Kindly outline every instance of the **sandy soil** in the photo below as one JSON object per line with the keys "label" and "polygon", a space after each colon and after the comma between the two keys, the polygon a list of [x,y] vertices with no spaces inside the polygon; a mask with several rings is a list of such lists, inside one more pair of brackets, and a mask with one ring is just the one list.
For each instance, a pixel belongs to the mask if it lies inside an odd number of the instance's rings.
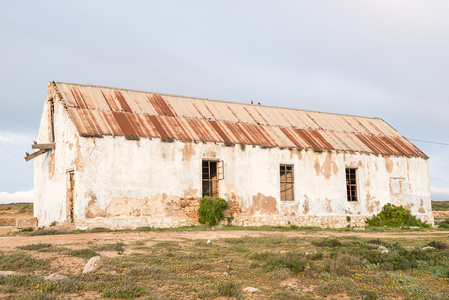
{"label": "sandy soil", "polygon": [[38,243],[49,243],[62,246],[67,245],[79,245],[80,247],[91,242],[97,244],[122,242],[128,244],[138,241],[146,240],[148,245],[161,241],[204,240],[214,240],[228,238],[237,238],[245,236],[254,237],[265,237],[282,235],[288,237],[327,237],[332,236],[336,237],[343,236],[352,236],[376,238],[384,238],[427,239],[443,235],[449,234],[449,231],[429,232],[373,232],[357,231],[345,232],[323,231],[289,231],[285,232],[273,231],[249,231],[238,230],[234,231],[201,231],[157,232],[117,232],[95,233],[71,234],[43,236],[6,236],[0,237],[0,250],[6,251],[10,251],[19,246]]}

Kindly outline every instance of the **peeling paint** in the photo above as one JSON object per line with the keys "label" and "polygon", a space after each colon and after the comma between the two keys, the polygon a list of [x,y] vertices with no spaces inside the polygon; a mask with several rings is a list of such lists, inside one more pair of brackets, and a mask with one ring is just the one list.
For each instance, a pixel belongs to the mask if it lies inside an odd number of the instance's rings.
{"label": "peeling paint", "polygon": [[266,196],[260,193],[256,194],[258,195],[253,196],[253,202],[251,208],[253,212],[265,213],[270,215],[277,214],[278,214],[277,203],[276,199],[275,198],[270,196]]}
{"label": "peeling paint", "polygon": [[327,210],[329,213],[333,213],[332,206],[331,208],[332,199],[325,198],[325,199],[327,202]]}
{"label": "peeling paint", "polygon": [[307,195],[304,195],[303,213],[305,215],[310,211],[309,202],[309,197],[308,199]]}
{"label": "peeling paint", "polygon": [[380,211],[379,210],[380,201],[373,201],[371,202],[370,200],[371,204],[369,205],[367,205],[367,210],[370,212]]}
{"label": "peeling paint", "polygon": [[77,166],[77,171],[82,172],[84,172],[84,163],[82,155],[82,153],[79,140],[81,138],[77,135],[75,135],[76,144],[75,148],[76,154],[76,158],[71,163]]}
{"label": "peeling paint", "polygon": [[[215,158],[217,157],[217,153],[214,151],[208,151],[202,156],[205,158]],[[235,147],[230,147],[230,149],[232,149]]]}
{"label": "peeling paint", "polygon": [[53,150],[52,152],[48,157],[49,161],[48,161],[49,179],[52,179],[54,175],[55,169],[55,153]]}
{"label": "peeling paint", "polygon": [[195,147],[194,146],[191,142],[186,142],[188,143],[185,143],[184,147],[182,150],[182,161],[190,161],[193,156],[196,155]]}
{"label": "peeling paint", "polygon": [[418,212],[423,214],[426,213],[426,209],[425,211],[423,200],[421,198],[420,204],[420,208],[419,206]]}

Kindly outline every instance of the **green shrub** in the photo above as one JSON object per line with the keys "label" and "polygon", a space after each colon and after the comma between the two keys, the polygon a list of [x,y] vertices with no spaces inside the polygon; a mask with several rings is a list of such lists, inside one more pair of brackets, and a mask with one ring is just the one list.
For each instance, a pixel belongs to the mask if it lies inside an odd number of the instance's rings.
{"label": "green shrub", "polygon": [[235,297],[239,296],[239,288],[235,283],[231,282],[223,282],[225,283],[220,283],[217,288],[218,293],[220,296]]}
{"label": "green shrub", "polygon": [[223,211],[225,209],[229,206],[226,200],[219,198],[203,197],[201,200],[199,210],[198,208],[199,220],[200,224],[206,224],[210,226],[214,226],[218,224],[218,222],[225,218]]}
{"label": "green shrub", "polygon": [[38,230],[31,232],[26,235],[31,236],[35,236],[50,235],[54,235],[69,234],[73,232],[68,231],[63,231],[52,229],[38,229]]}
{"label": "green shrub", "polygon": [[147,294],[147,290],[144,288],[137,285],[133,283],[122,283],[122,282],[115,285],[109,286],[103,291],[103,293],[102,297],[107,298],[109,297],[114,298],[119,298],[130,299],[142,296]]}
{"label": "green shrub", "polygon": [[402,206],[396,206],[389,203],[382,208],[382,210],[380,213],[365,221],[369,226],[378,226],[376,227],[385,226],[389,227],[410,226],[416,226],[425,228],[429,228],[431,226],[426,222],[424,222],[411,215],[410,211],[409,211]]}
{"label": "green shrub", "polygon": [[442,242],[438,241],[432,241],[428,243],[427,242],[426,246],[429,246],[439,250],[442,250],[449,249],[449,246],[446,244]]}
{"label": "green shrub", "polygon": [[313,260],[319,260],[323,258],[323,253],[321,252],[312,252],[314,253],[310,253],[306,255],[307,258]]}
{"label": "green shrub", "polygon": [[48,261],[33,258],[33,257],[25,253],[19,252],[4,255],[0,255],[0,270],[23,271],[33,271],[38,269],[42,270],[43,269],[48,269],[50,265]]}
{"label": "green shrub", "polygon": [[327,247],[331,248],[336,247],[341,247],[342,245],[342,244],[338,239],[334,238],[326,238],[321,241],[312,241],[312,244],[319,247]]}
{"label": "green shrub", "polygon": [[24,250],[33,250],[38,251],[42,249],[49,248],[53,247],[52,246],[52,244],[48,243],[40,243],[36,244],[30,244],[22,246],[18,246],[17,249]]}
{"label": "green shrub", "polygon": [[96,227],[94,228],[89,229],[85,232],[92,233],[108,232],[110,232],[113,230],[107,228],[101,227]]}
{"label": "green shrub", "polygon": [[294,253],[267,253],[268,258],[266,262],[262,265],[261,272],[267,273],[277,271],[284,269],[288,269],[293,272],[298,273],[304,270],[307,264],[306,259],[302,255]]}
{"label": "green shrub", "polygon": [[77,257],[88,259],[95,256],[99,256],[99,254],[93,250],[91,249],[77,249],[75,250],[69,250],[67,253],[67,255]]}

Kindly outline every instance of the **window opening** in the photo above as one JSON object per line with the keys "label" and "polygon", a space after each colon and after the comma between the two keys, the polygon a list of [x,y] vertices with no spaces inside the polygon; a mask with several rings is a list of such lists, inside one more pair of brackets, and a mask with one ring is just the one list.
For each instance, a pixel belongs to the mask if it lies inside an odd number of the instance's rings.
{"label": "window opening", "polygon": [[53,99],[48,100],[50,101],[50,141],[51,143],[55,142],[54,122],[54,103]]}
{"label": "window opening", "polygon": [[347,201],[358,201],[357,198],[357,186],[356,173],[357,169],[353,168],[346,168],[346,183],[347,197]]}
{"label": "window opening", "polygon": [[294,181],[293,166],[291,165],[280,165],[280,188],[281,200],[286,201],[293,201],[294,199]]}
{"label": "window opening", "polygon": [[208,196],[214,198],[218,197],[218,184],[219,178],[218,169],[219,161],[203,160],[202,163],[202,193],[203,197]]}
{"label": "window opening", "polygon": [[67,198],[67,220],[71,221],[72,223],[74,220],[74,209],[75,189],[75,180],[74,171],[72,170],[73,171],[68,171],[68,179]]}

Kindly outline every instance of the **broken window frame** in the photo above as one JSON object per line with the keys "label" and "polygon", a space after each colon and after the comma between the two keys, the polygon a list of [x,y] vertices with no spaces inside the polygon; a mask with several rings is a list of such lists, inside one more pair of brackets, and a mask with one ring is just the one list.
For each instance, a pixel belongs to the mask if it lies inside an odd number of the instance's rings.
{"label": "broken window frame", "polygon": [[346,191],[346,198],[348,202],[358,202],[358,198],[357,177],[357,168],[345,168]]}
{"label": "broken window frame", "polygon": [[280,176],[279,183],[280,181],[280,197],[281,201],[294,201],[294,165],[284,164],[280,164],[279,172]]}
{"label": "broken window frame", "polygon": [[202,171],[202,197],[208,197],[215,198],[219,197],[219,181],[224,179],[224,165],[222,161],[215,159],[202,159],[201,169]]}

